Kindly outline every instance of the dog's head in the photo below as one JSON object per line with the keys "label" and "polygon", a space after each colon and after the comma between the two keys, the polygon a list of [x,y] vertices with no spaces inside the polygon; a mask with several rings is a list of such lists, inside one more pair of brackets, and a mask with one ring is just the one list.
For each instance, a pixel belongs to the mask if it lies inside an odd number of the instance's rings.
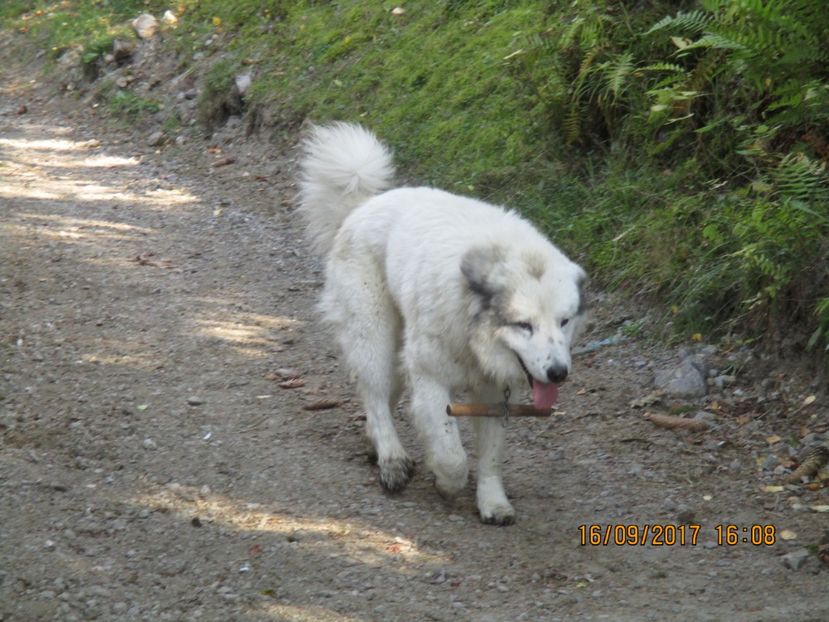
{"label": "dog's head", "polygon": [[557,385],[566,379],[571,367],[570,346],[584,320],[585,312],[584,287],[586,276],[583,270],[553,247],[544,247],[515,250],[496,244],[471,248],[462,258],[461,267],[469,302],[473,336],[470,344],[485,374],[498,382],[513,383],[526,376],[532,388],[534,404],[540,408],[551,408],[557,397]]}

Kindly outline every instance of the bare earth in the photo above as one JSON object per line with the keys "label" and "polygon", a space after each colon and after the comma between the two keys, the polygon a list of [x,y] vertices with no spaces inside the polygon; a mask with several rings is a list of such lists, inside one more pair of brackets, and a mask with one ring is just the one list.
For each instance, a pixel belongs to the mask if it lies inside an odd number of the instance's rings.
{"label": "bare earth", "polygon": [[[321,282],[321,263],[309,254],[291,206],[294,135],[272,144],[229,131],[207,143],[193,134],[186,144],[149,148],[144,133],[112,128],[78,99],[62,98],[5,59],[0,70],[0,621],[71,620],[477,620],[644,620],[816,621],[829,619],[828,567],[815,554],[829,526],[829,514],[809,509],[829,503],[827,488],[797,486],[770,493],[762,487],[781,483],[772,468],[788,458],[787,444],[827,429],[825,398],[800,406],[813,389],[796,367],[774,360],[755,370],[749,353],[735,384],[690,407],[712,411],[717,427],[701,434],[657,428],[628,404],[652,391],[653,371],[677,353],[634,337],[580,356],[552,419],[510,421],[505,483],[518,513],[517,525],[501,528],[479,524],[472,484],[451,507],[437,496],[404,413],[399,416],[403,437],[420,467],[408,489],[397,497],[383,495],[365,455],[360,407],[313,307]],[[683,521],[701,525],[695,544],[582,546],[579,525],[678,525]],[[775,545],[717,545],[715,525],[775,525]],[[584,342],[614,335],[626,317],[639,317],[607,296],[598,296],[596,319]],[[305,386],[281,389],[278,369],[298,371]],[[797,570],[784,565],[782,556],[805,547],[810,555]],[[302,407],[324,400],[338,402],[331,410],[307,411]]]}

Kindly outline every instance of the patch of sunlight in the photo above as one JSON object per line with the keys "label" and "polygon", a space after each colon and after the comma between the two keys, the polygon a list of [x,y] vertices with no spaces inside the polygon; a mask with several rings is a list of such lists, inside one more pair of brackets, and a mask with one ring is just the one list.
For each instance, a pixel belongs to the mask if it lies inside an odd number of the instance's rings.
{"label": "patch of sunlight", "polygon": [[55,224],[65,228],[90,229],[113,230],[123,232],[133,232],[145,235],[153,233],[153,229],[148,228],[115,221],[85,218],[81,218],[51,214],[20,213],[20,217],[28,220],[39,221],[45,224]]}
{"label": "patch of sunlight", "polygon": [[249,322],[226,320],[197,320],[199,331],[202,335],[222,340],[233,344],[262,346],[270,344],[274,341],[269,331],[289,328],[302,324],[300,320],[279,316],[257,316],[261,318],[267,318],[267,321]]}
{"label": "patch of sunlight", "polygon": [[61,198],[60,194],[53,192],[46,191],[40,188],[6,185],[0,185],[0,198],[40,199],[49,200],[57,200]]}
{"label": "patch of sunlight", "polygon": [[[117,187],[106,186],[82,180],[76,181],[46,177],[30,182],[25,185],[11,184],[0,186],[0,198],[44,198],[55,200],[86,202],[122,202],[132,205],[155,207],[168,207],[198,202],[197,197],[183,190],[157,190],[142,194],[124,191]],[[33,189],[28,186],[33,183],[37,183],[38,188]]]}
{"label": "patch of sunlight", "polygon": [[25,139],[0,138],[0,144],[12,148],[22,150],[66,151],[77,151],[90,149],[100,145],[97,141],[76,141],[64,139],[41,139],[37,140]]}
{"label": "patch of sunlight", "polygon": [[257,607],[257,610],[265,614],[271,615],[287,622],[362,622],[362,619],[344,615],[329,609],[314,605],[294,605],[279,603],[275,603]]}
{"label": "patch of sunlight", "polygon": [[134,369],[156,369],[164,362],[161,358],[138,354],[112,354],[96,353],[82,355],[79,360],[84,363],[109,365],[127,367]]}
{"label": "patch of sunlight", "polygon": [[136,234],[144,236],[153,233],[152,229],[117,222],[93,219],[84,219],[48,214],[44,215],[36,214],[21,214],[24,224],[7,223],[3,228],[10,233],[22,237],[30,237],[33,232],[46,238],[64,240],[129,240]]}
{"label": "patch of sunlight", "polygon": [[203,522],[212,522],[243,531],[278,534],[304,534],[298,539],[297,546],[313,548],[321,546],[332,548],[361,563],[376,567],[395,561],[443,564],[449,561],[447,556],[422,550],[410,539],[393,535],[378,529],[370,529],[345,520],[330,518],[310,518],[270,512],[260,504],[235,502],[217,495],[201,496],[197,487],[175,485],[168,486],[153,494],[144,495],[134,498],[132,502],[143,507],[160,509],[175,514],[185,521],[189,521],[196,516]]}
{"label": "patch of sunlight", "polygon": [[93,168],[112,168],[126,166],[137,166],[140,162],[137,158],[133,157],[127,158],[115,156],[103,155],[93,156],[85,158],[78,163],[78,166]]}

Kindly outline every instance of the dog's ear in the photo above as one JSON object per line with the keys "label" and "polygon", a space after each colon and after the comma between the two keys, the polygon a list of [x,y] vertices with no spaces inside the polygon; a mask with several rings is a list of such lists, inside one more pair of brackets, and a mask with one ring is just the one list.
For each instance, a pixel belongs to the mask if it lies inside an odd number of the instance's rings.
{"label": "dog's ear", "polygon": [[580,267],[576,282],[577,282],[579,297],[579,306],[577,312],[578,315],[585,313],[589,307],[587,296],[587,287],[589,279],[585,272]]}
{"label": "dog's ear", "polygon": [[494,279],[497,268],[505,258],[505,252],[503,248],[497,245],[486,245],[488,246],[473,247],[463,255],[460,268],[470,290],[487,301],[491,300],[496,291]]}

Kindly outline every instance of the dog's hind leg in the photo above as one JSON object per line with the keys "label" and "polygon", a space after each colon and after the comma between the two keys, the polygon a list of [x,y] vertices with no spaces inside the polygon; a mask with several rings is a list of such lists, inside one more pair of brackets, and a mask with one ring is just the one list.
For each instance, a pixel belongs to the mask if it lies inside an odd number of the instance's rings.
{"label": "dog's hind leg", "polygon": [[[507,525],[514,523],[515,517],[514,509],[508,500],[503,487],[501,470],[504,457],[505,431],[501,418],[481,418],[474,419],[477,441],[478,465],[477,478],[477,503],[481,521],[488,524]],[[497,402],[499,398],[497,391],[481,391],[475,398],[482,402]]]}
{"label": "dog's hind leg", "polygon": [[398,492],[404,488],[413,474],[414,464],[401,444],[392,419],[392,412],[400,396],[402,385],[398,369],[398,350],[400,339],[400,317],[379,275],[373,266],[361,266],[358,270],[355,262],[345,266],[331,266],[323,304],[326,313],[336,324],[340,345],[348,367],[357,382],[357,391],[366,410],[366,432],[372,444],[380,472],[379,479],[383,488],[390,492]]}

